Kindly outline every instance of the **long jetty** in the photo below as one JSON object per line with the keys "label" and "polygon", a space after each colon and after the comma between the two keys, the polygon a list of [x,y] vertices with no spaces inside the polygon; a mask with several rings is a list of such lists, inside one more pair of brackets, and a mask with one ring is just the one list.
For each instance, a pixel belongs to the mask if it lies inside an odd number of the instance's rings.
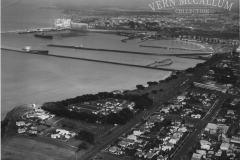
{"label": "long jetty", "polygon": [[[171,69],[163,68],[157,68],[145,66],[132,64],[121,63],[115,62],[104,61],[100,60],[88,59],[84,58],[72,57],[60,55],[46,54],[39,54],[37,55],[47,56],[61,58],[73,59],[78,60],[90,61],[95,62],[104,63],[118,65],[127,66],[136,67],[148,69],[162,70],[165,71],[182,71],[180,70]],[[21,53],[33,54],[37,54],[38,53],[33,53],[27,52],[20,50],[15,49],[1,48],[2,50],[15,51]]]}
{"label": "long jetty", "polygon": [[89,50],[98,51],[113,52],[117,52],[131,54],[139,54],[143,55],[158,56],[181,56],[198,55],[207,55],[211,53],[201,53],[179,54],[163,54],[153,53],[139,52],[129,51],[117,50],[109,49],[93,48],[84,47],[76,46],[62,45],[50,44],[46,46],[52,47],[67,48],[74,49]]}
{"label": "long jetty", "polygon": [[194,49],[188,48],[174,47],[170,47],[156,46],[141,45],[139,45],[140,47],[155,48],[170,49],[183,50],[194,51],[198,51],[205,52],[207,53],[202,53],[205,54],[209,54],[209,53],[205,51],[201,49]]}

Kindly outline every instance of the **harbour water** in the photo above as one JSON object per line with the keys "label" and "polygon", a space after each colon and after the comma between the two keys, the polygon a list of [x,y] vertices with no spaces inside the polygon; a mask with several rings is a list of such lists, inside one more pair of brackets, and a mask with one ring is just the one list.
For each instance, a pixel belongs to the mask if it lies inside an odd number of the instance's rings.
{"label": "harbour water", "polygon": [[[56,101],[84,94],[95,93],[102,91],[110,91],[118,89],[133,89],[138,84],[145,84],[149,81],[157,81],[169,75],[170,72],[131,67],[92,62],[57,58],[40,55],[33,55],[9,51],[0,50],[2,54],[1,73],[1,120],[5,117],[6,113],[17,105],[35,102],[39,104],[50,101]],[[31,34],[27,34],[21,35],[12,33],[10,34],[2,34],[2,39],[1,43],[2,47],[17,49],[21,49],[24,45],[29,45],[37,49],[45,49],[49,50],[49,54],[64,55],[69,56],[133,64],[142,65],[147,65],[154,62],[169,58],[174,62],[171,66],[166,66],[166,68],[179,69],[184,69],[194,66],[202,60],[191,60],[182,58],[163,56],[153,56],[108,52],[88,51],[69,49],[47,47],[46,44],[56,44],[73,45],[96,48],[102,48],[144,52],[161,53],[194,53],[189,51],[171,50],[139,47],[139,44],[147,45],[152,43],[150,41],[141,43],[137,40],[133,40],[126,43],[121,42],[122,37],[110,34],[90,33],[77,37],[65,38],[61,40],[57,39],[51,40],[36,38]],[[43,4],[39,3],[32,3],[26,0],[15,4],[2,10],[2,31],[21,29],[46,27],[50,27],[52,22],[52,18],[59,18],[61,14],[61,10],[53,9],[38,9]],[[154,45],[173,45],[187,48],[191,47],[196,49],[200,46],[172,41],[162,41],[154,42]]]}

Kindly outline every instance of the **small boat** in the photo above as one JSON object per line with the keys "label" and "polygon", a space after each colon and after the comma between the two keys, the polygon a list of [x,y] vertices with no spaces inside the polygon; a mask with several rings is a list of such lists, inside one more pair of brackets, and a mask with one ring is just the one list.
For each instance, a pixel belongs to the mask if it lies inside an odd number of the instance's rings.
{"label": "small boat", "polygon": [[36,54],[39,54],[48,55],[48,50],[35,50],[31,49],[31,47],[26,45],[24,48],[21,49],[25,52]]}

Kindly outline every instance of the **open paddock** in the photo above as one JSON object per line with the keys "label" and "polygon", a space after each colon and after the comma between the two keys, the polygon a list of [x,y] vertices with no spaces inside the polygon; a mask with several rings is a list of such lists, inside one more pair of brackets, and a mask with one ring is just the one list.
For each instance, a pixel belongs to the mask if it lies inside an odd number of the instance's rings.
{"label": "open paddock", "polygon": [[76,149],[74,149],[66,145],[58,143],[56,143],[47,139],[46,140],[42,139],[29,139],[17,137],[6,140],[2,143],[1,154],[1,158],[4,159],[18,160],[22,159],[27,160],[53,160],[53,159],[57,160],[61,160],[70,159],[75,153]]}
{"label": "open paddock", "polygon": [[58,122],[62,120],[63,118],[64,117],[55,116],[45,121],[45,123],[50,125]]}
{"label": "open paddock", "polygon": [[70,145],[71,146],[78,147],[83,141],[75,139],[75,137],[71,138],[65,142],[63,143]]}
{"label": "open paddock", "polygon": [[98,135],[102,135],[109,131],[113,126],[108,124],[101,124],[87,123],[82,121],[74,120],[67,120],[65,119],[61,121],[61,125],[66,124],[65,128],[72,128],[72,126],[74,126],[73,128],[76,128],[80,130],[86,130],[92,133],[97,136]]}

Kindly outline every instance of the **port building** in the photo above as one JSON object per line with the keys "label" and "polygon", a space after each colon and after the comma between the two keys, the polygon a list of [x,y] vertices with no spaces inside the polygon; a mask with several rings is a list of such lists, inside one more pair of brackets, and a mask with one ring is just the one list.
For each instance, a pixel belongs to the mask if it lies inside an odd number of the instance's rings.
{"label": "port building", "polygon": [[80,31],[87,31],[88,29],[88,24],[84,23],[72,23],[74,22],[70,23],[71,27],[71,30]]}
{"label": "port building", "polygon": [[220,91],[224,93],[226,93],[228,89],[228,87],[226,86],[217,85],[213,84],[207,84],[195,82],[193,82],[194,86],[207,89],[218,91]]}
{"label": "port building", "polygon": [[59,28],[70,28],[71,27],[70,22],[71,24],[71,19],[54,19],[54,27]]}

